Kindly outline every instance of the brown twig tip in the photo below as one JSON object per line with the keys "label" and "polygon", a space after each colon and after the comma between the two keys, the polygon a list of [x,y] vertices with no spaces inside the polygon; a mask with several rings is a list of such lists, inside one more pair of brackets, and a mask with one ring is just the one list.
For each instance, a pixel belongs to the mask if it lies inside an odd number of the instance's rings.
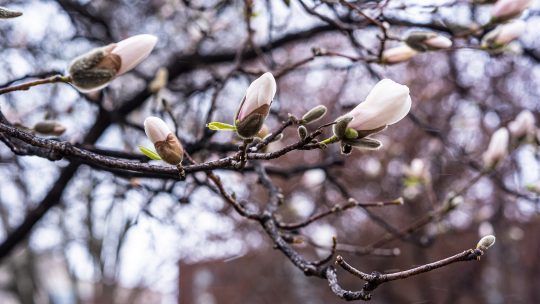
{"label": "brown twig tip", "polygon": [[18,17],[23,15],[23,13],[21,12],[16,11],[8,9],[4,7],[0,7],[0,19],[6,19]]}
{"label": "brown twig tip", "polygon": [[68,83],[72,80],[70,76],[57,75],[46,78],[35,80],[17,85],[1,88],[0,89],[0,95],[11,92],[15,91],[19,91],[28,90],[32,87],[44,84],[49,84],[62,82],[64,83]]}

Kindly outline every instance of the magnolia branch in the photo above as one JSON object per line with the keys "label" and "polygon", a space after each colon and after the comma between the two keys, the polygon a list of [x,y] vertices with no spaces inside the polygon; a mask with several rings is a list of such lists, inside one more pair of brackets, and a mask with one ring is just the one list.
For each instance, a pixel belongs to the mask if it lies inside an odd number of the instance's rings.
{"label": "magnolia branch", "polygon": [[36,80],[20,84],[2,88],[0,88],[0,95],[11,92],[15,91],[19,91],[28,90],[32,87],[44,84],[61,83],[68,83],[71,81],[69,76],[56,75],[47,78],[41,79]]}
{"label": "magnolia branch", "polygon": [[376,272],[369,274],[363,272],[355,268],[349,264],[339,255],[336,259],[336,264],[348,272],[367,282],[360,291],[351,291],[343,289],[338,283],[336,270],[333,266],[329,266],[326,270],[327,279],[332,290],[336,295],[348,301],[357,300],[362,300],[367,301],[371,299],[371,293],[380,285],[387,282],[404,279],[427,272],[459,262],[468,261],[478,261],[485,252],[478,248],[466,250],[456,255],[444,259],[407,270],[388,274],[383,274]]}
{"label": "magnolia branch", "polygon": [[[102,155],[75,146],[68,142],[60,142],[55,140],[42,138],[12,126],[6,124],[0,123],[0,132],[8,136],[19,140],[34,147],[41,148],[48,153],[39,154],[38,156],[45,157],[51,160],[58,160],[64,157],[73,160],[77,160],[100,167],[121,170],[136,171],[142,173],[153,173],[167,176],[178,179],[178,172],[176,168],[167,166],[155,165],[132,160]],[[184,169],[186,173],[191,173],[219,169],[229,169],[234,168],[236,163],[240,160],[240,152],[234,155],[213,161],[209,161],[204,163],[185,166]],[[285,147],[277,151],[268,153],[247,153],[247,160],[262,159],[268,160],[278,158],[292,151],[302,149],[308,145],[312,139],[322,132],[318,129],[308,138]],[[260,149],[266,145],[264,142],[261,146],[258,145],[254,150]]]}

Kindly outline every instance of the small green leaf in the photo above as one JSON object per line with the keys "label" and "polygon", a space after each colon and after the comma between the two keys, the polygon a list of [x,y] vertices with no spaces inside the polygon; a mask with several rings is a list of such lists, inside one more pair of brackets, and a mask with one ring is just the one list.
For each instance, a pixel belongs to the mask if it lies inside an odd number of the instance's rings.
{"label": "small green leaf", "polygon": [[160,156],[155,152],[143,146],[139,146],[139,150],[145,155],[151,159],[156,160],[162,160]]}
{"label": "small green leaf", "polygon": [[236,131],[236,127],[232,125],[220,122],[211,122],[207,124],[207,126],[210,130],[221,131]]}

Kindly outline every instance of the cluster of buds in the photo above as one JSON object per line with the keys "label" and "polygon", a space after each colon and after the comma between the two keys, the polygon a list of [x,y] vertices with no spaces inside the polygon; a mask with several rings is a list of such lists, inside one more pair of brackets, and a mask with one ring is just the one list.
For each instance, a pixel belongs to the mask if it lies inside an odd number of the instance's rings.
{"label": "cluster of buds", "polygon": [[337,119],[333,129],[335,138],[341,142],[342,148],[342,152],[346,154],[350,153],[353,147],[368,149],[377,149],[381,147],[382,143],[367,136],[377,133],[383,130],[389,125],[396,123],[406,116],[410,110],[412,101],[410,96],[408,87],[397,83],[389,79],[383,79],[376,84],[367,96],[365,100],[348,113]]}
{"label": "cluster of buds", "polygon": [[508,124],[508,128],[501,127],[493,133],[487,150],[482,155],[485,168],[494,168],[507,156],[510,143],[510,138],[512,137],[514,143],[518,144],[522,141],[534,141],[538,131],[535,124],[535,119],[534,114],[527,110],[524,110],[519,113],[515,119]]}
{"label": "cluster of buds", "polygon": [[151,52],[157,42],[157,37],[146,34],[134,36],[116,43],[95,49],[74,59],[69,65],[68,70],[70,81],[75,88],[82,92],[92,92],[104,88],[115,78],[131,70],[146,58]]}
{"label": "cluster of buds", "polygon": [[[368,95],[365,101],[360,104],[348,113],[335,120],[333,128],[334,136],[320,142],[321,147],[337,142],[341,142],[341,149],[344,154],[349,154],[353,147],[367,149],[379,149],[383,143],[367,136],[382,131],[389,125],[396,123],[406,116],[410,109],[412,103],[408,87],[388,79],[384,79],[377,83]],[[220,122],[211,122],[207,125],[211,130],[228,131],[235,131],[242,139],[250,139],[259,135],[270,109],[271,104],[276,92],[276,82],[271,73],[267,72],[250,84],[235,116],[235,126]],[[310,110],[300,119],[294,121],[299,124],[298,134],[303,141],[308,137],[308,132],[305,126],[322,118],[327,112],[327,107],[320,105]]]}
{"label": "cluster of buds", "polygon": [[531,5],[532,0],[500,0],[496,1],[486,0],[476,0],[475,2],[482,4],[486,4],[495,3],[491,11],[491,21],[487,25],[488,28],[492,28],[491,25],[500,24],[484,35],[481,41],[481,47],[488,50],[497,51],[503,50],[509,43],[519,38],[524,32],[526,28],[526,24],[521,20],[512,20],[518,17]]}

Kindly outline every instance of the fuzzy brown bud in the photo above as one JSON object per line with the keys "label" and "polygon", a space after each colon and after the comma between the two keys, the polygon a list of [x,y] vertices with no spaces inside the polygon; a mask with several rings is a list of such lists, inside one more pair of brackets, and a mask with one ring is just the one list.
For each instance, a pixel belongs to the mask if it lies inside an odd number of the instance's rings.
{"label": "fuzzy brown bud", "polygon": [[476,248],[481,250],[484,251],[493,246],[496,240],[495,236],[491,235],[488,235],[481,238],[476,247]]}
{"label": "fuzzy brown bud", "polygon": [[42,134],[49,135],[59,136],[63,134],[66,130],[66,128],[58,122],[50,120],[47,120],[36,123],[34,127],[34,131]]}
{"label": "fuzzy brown bud", "polygon": [[179,140],[174,134],[170,133],[164,141],[159,141],[154,143],[156,151],[164,161],[168,163],[173,165],[177,165],[181,163],[183,159],[183,148]]}

